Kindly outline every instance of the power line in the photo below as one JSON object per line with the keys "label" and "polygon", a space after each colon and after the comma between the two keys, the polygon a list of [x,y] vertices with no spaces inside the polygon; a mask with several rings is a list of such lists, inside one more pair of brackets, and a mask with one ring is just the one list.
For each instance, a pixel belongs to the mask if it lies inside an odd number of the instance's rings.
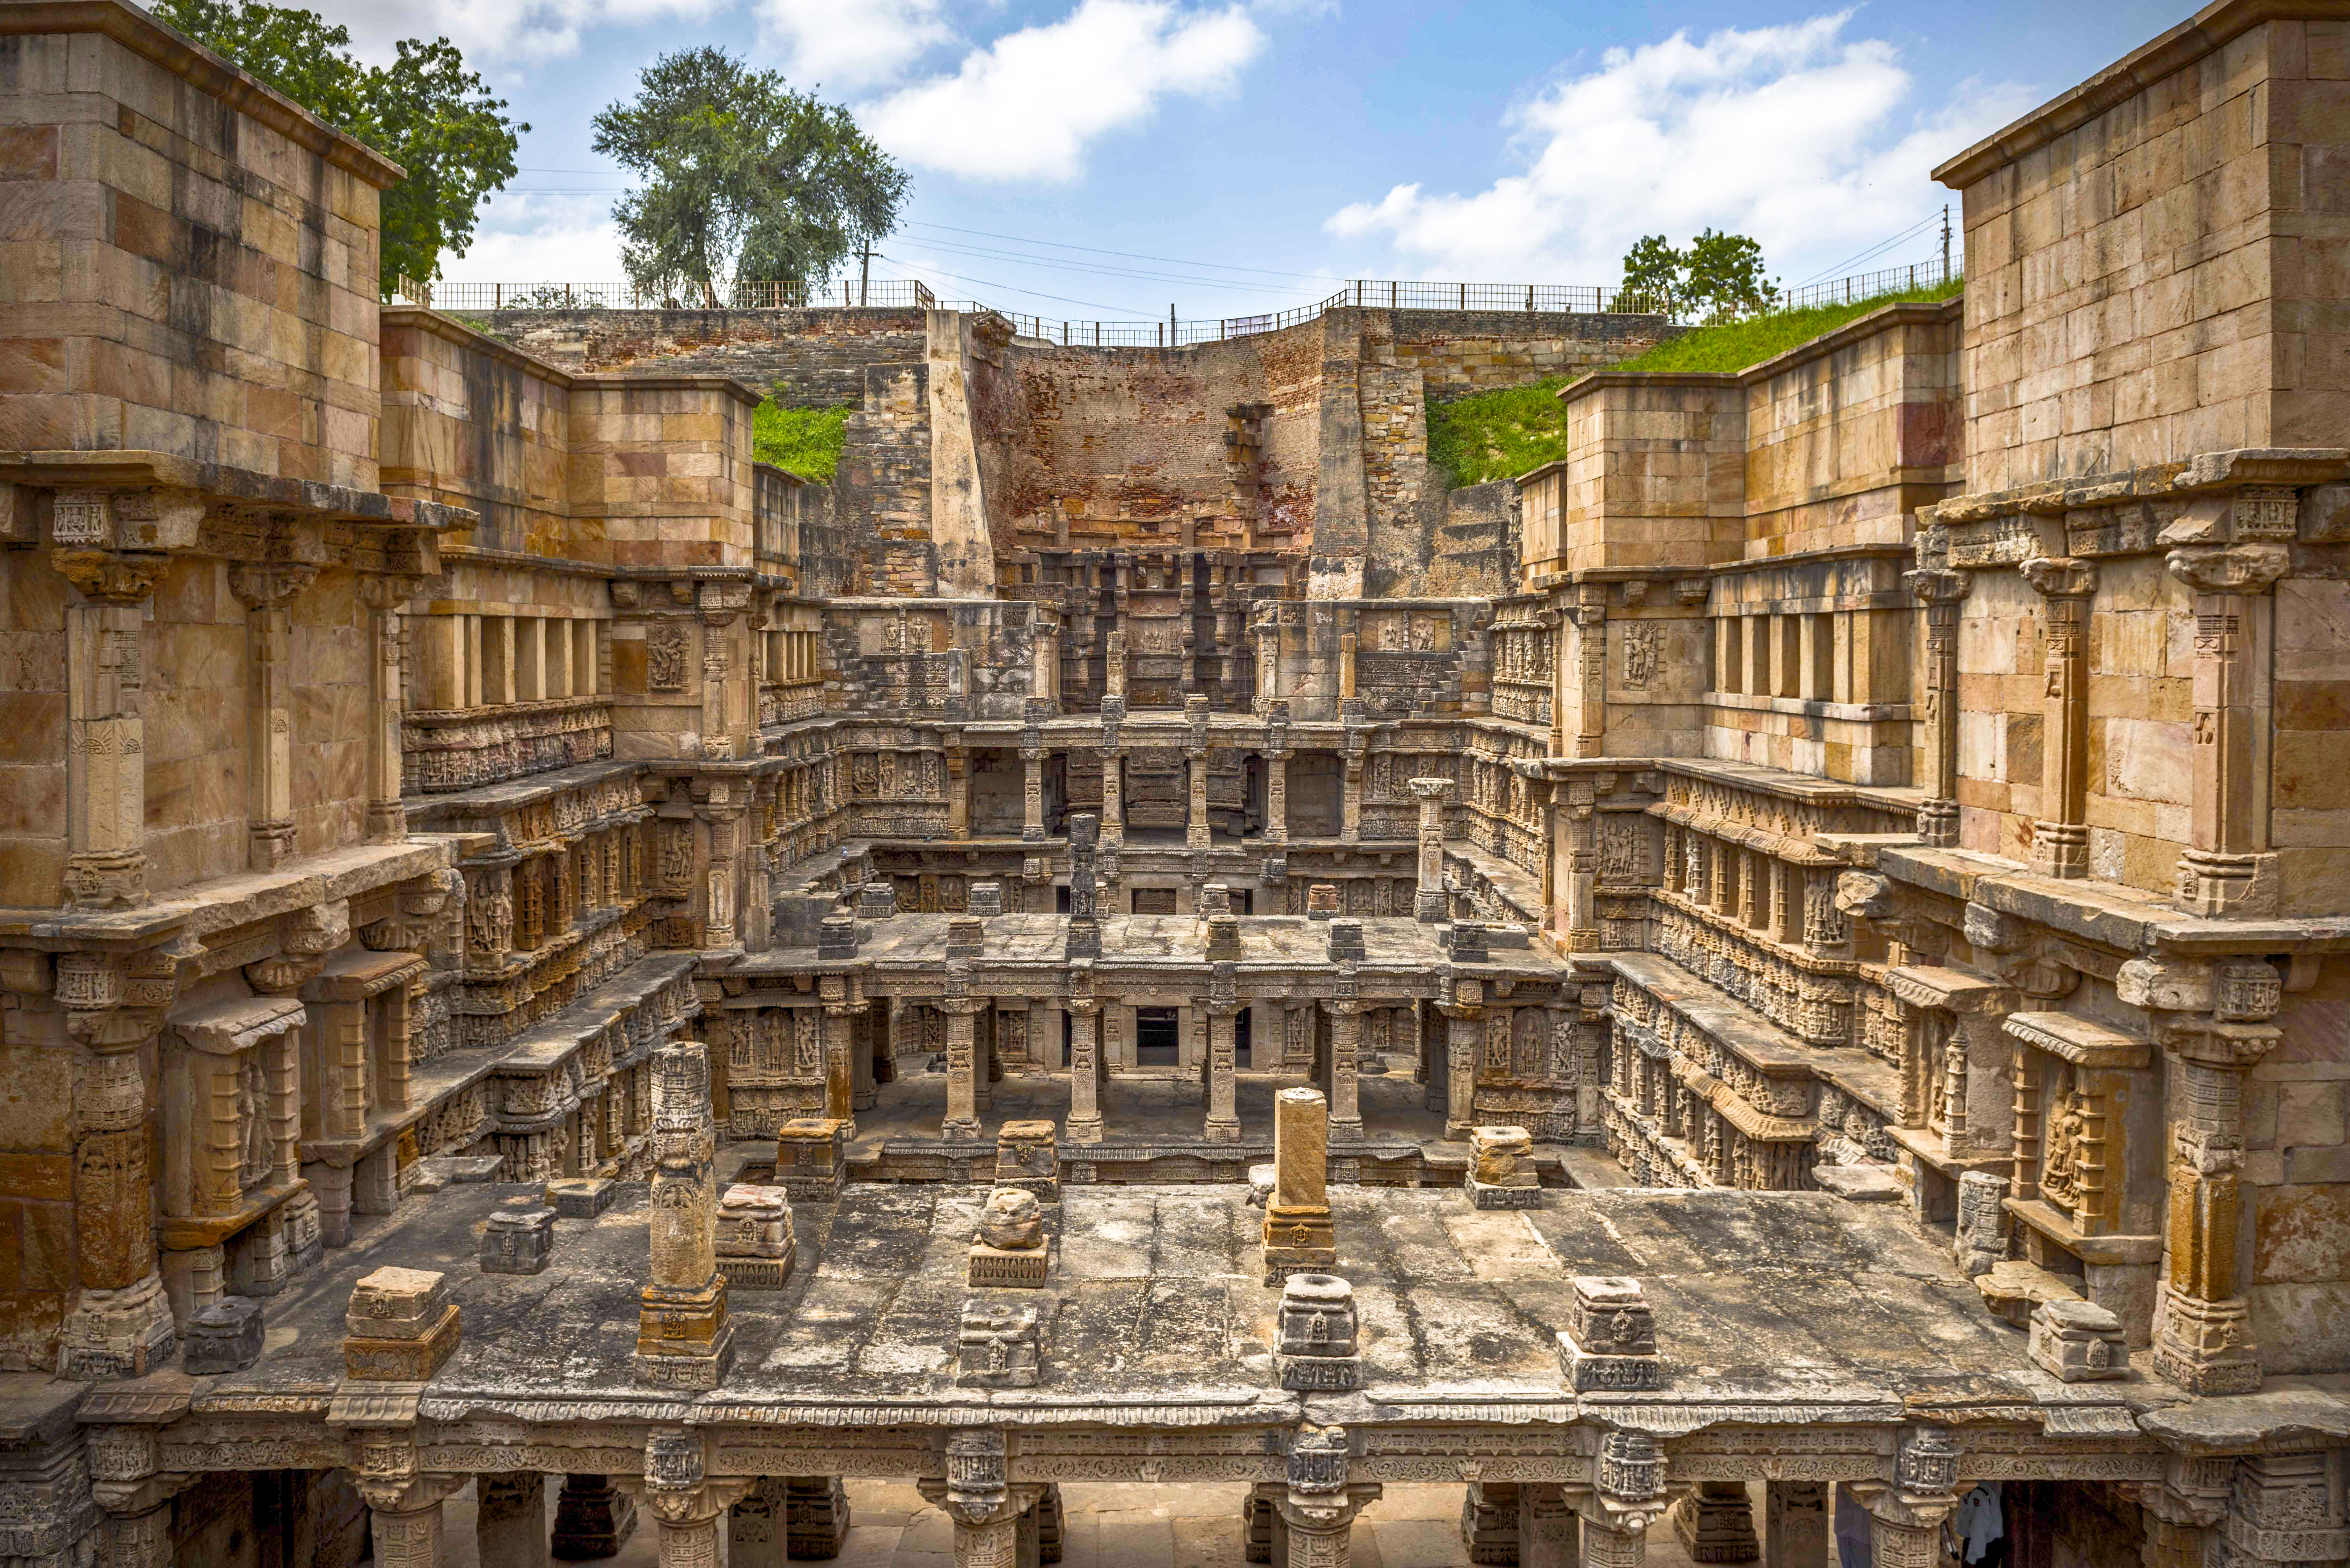
{"label": "power line", "polygon": [[[960,275],[942,268],[930,269],[939,275],[980,287],[1000,289],[1013,293],[1097,309],[1118,311],[1131,317],[1141,315],[1134,307],[1071,298]],[[889,260],[896,265],[912,266],[915,263],[876,252],[877,259]]]}
{"label": "power line", "polygon": [[1280,289],[1295,295],[1333,286],[1334,280],[1324,278],[1314,284],[1274,285],[1209,276],[1173,275],[1139,269],[1119,268],[1085,262],[1060,261],[982,247],[971,247],[936,240],[917,241],[928,249],[985,259],[1005,259],[1052,270],[1072,271],[1089,275],[1227,288]]}
{"label": "power line", "polygon": [[1801,282],[1797,287],[1839,275],[1857,263],[1877,254],[1933,223],[1939,221],[1939,214],[1934,214],[1851,257],[1825,268]]}

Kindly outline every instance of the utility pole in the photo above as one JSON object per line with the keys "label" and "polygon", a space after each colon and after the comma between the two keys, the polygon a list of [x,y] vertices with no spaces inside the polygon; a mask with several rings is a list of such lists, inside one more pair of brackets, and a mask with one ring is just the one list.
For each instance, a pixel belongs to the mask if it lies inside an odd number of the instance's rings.
{"label": "utility pole", "polygon": [[1943,281],[1947,283],[1951,276],[1950,263],[1950,252],[1951,232],[1949,203],[1945,202],[1942,209],[1941,239],[1941,252]]}
{"label": "utility pole", "polygon": [[873,253],[869,243],[861,248],[861,265],[858,301],[860,307],[868,304],[868,293],[869,286],[869,266]]}

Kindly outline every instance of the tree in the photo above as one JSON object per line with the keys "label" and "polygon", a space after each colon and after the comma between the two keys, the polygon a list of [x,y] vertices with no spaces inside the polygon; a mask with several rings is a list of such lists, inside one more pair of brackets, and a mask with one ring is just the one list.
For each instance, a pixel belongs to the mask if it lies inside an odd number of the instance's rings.
{"label": "tree", "polygon": [[1673,247],[1663,235],[1645,236],[1624,256],[1624,291],[1648,296],[1664,314],[1717,322],[1755,314],[1769,308],[1779,296],[1779,289],[1766,278],[1760,244],[1746,236],[1706,229],[1685,250]]}
{"label": "tree", "polygon": [[317,13],[244,0],[159,0],[157,16],[403,167],[408,177],[382,193],[380,284],[388,298],[402,275],[425,281],[440,276],[442,256],[462,256],[469,247],[481,202],[515,176],[518,137],[531,128],[504,117],[505,101],[490,96],[481,77],[466,68],[461,52],[447,39],[399,41],[390,67],[369,67],[348,53],[348,29],[328,24]]}
{"label": "tree", "polygon": [[719,283],[730,278],[820,280],[895,229],[909,190],[908,176],[862,130],[847,109],[790,88],[780,73],[753,70],[721,48],[703,47],[662,56],[643,71],[635,101],[611,104],[596,117],[594,147],[646,182],[614,208],[624,239],[624,265],[634,285],[651,293],[691,288],[715,305]]}

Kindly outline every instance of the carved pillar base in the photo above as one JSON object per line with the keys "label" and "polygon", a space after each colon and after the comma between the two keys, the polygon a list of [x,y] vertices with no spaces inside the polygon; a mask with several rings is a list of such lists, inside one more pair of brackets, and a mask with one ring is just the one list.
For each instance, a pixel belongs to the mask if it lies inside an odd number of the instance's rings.
{"label": "carved pillar base", "polygon": [[2262,1376],[2246,1302],[2240,1297],[2213,1302],[2185,1294],[2167,1285],[2162,1286],[2152,1353],[2156,1368],[2163,1377],[2193,1393],[2210,1395],[2256,1392]]}
{"label": "carved pillar base", "polygon": [[2225,854],[2190,849],[2183,852],[2178,865],[2175,903],[2184,911],[2204,918],[2241,918],[2275,915],[2279,898],[2278,858],[2274,854]]}
{"label": "carved pillar base", "polygon": [[785,1491],[786,1554],[792,1559],[822,1560],[839,1556],[851,1526],[852,1510],[843,1484],[837,1476],[789,1477]]}
{"label": "carved pillar base", "polygon": [[1496,1568],[1517,1568],[1521,1552],[1520,1515],[1521,1491],[1517,1483],[1470,1483],[1466,1489],[1459,1530],[1471,1563]]}
{"label": "carved pillar base", "polygon": [[2043,819],[2034,822],[2031,856],[2032,869],[2039,875],[2064,879],[2082,879],[2087,876],[2087,830],[2085,825],[2063,823]]}
{"label": "carved pillar base", "polygon": [[585,1561],[615,1556],[634,1532],[638,1520],[634,1497],[613,1487],[605,1474],[567,1474],[560,1493],[552,1541],[552,1555],[565,1561]]}
{"label": "carved pillar base", "polygon": [[641,1293],[639,1335],[634,1372],[639,1382],[671,1388],[707,1390],[718,1386],[730,1362],[733,1325],[728,1320],[723,1275],[701,1287],[645,1286]]}
{"label": "carved pillar base", "polygon": [[1956,846],[1959,841],[1960,808],[1955,799],[1929,799],[1920,802],[1916,814],[1916,831],[1928,846],[1945,848]]}
{"label": "carved pillar base", "polygon": [[486,1568],[545,1568],[549,1561],[549,1536],[545,1519],[543,1474],[535,1471],[511,1474],[482,1474],[477,1480],[476,1538],[479,1562]]}
{"label": "carved pillar base", "polygon": [[151,1271],[145,1278],[120,1290],[81,1290],[66,1319],[60,1341],[57,1376],[80,1380],[142,1376],[170,1362],[176,1348],[176,1327],[160,1274]]}
{"label": "carved pillar base", "polygon": [[1693,1563],[1755,1563],[1762,1553],[1752,1524],[1750,1501],[1742,1482],[1701,1482],[1675,1506],[1671,1516],[1675,1533]]}

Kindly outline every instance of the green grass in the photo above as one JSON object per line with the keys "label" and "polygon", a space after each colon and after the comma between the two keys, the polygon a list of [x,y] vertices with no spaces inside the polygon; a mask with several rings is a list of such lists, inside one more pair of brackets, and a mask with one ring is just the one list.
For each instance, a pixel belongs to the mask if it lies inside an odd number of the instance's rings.
{"label": "green grass", "polygon": [[[1555,376],[1530,386],[1496,389],[1428,407],[1428,447],[1430,464],[1447,472],[1455,487],[1516,476],[1565,455],[1565,410],[1555,395],[1571,379]],[[1888,294],[1850,303],[1782,313],[1691,331],[1607,369],[1611,370],[1668,372],[1736,372],[1763,361],[1890,303],[1945,300],[1960,291],[1961,282],[1939,287]]]}
{"label": "green grass", "polygon": [[753,411],[754,457],[819,483],[833,480],[843,448],[846,418],[852,410],[847,406],[818,409],[785,409],[769,399]]}

